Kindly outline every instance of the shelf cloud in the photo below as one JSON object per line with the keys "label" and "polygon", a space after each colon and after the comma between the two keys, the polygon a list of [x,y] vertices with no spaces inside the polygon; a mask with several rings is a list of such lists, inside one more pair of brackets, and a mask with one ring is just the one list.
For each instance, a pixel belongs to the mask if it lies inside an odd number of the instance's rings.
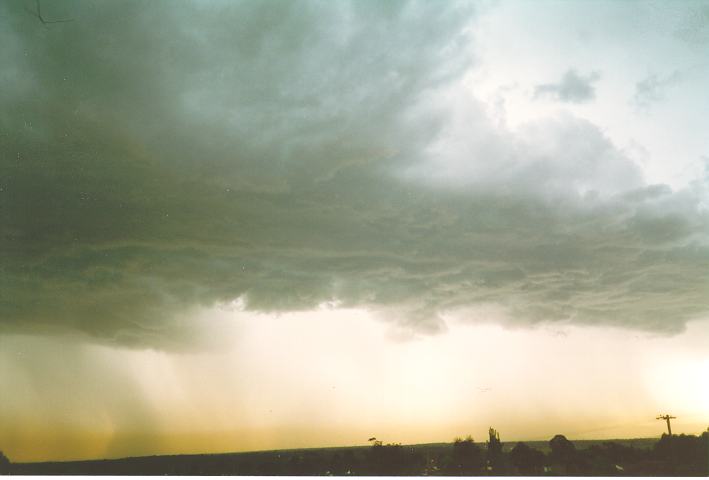
{"label": "shelf cloud", "polygon": [[[0,6],[0,61],[6,67],[0,81],[0,255],[0,327],[3,331],[44,334],[77,332],[94,341],[170,349],[189,344],[195,326],[184,313],[240,300],[246,309],[263,312],[306,311],[324,303],[365,308],[416,332],[433,333],[445,328],[444,316],[494,304],[509,325],[528,326],[544,322],[604,325],[664,333],[681,332],[687,321],[709,312],[709,216],[706,180],[679,190],[645,183],[641,169],[594,124],[568,114],[509,130],[495,125],[480,104],[454,101],[458,81],[476,63],[467,38],[477,16],[468,4],[411,2],[288,2],[261,3],[101,2],[52,3],[57,16],[75,18],[71,23],[44,26],[14,2]],[[570,69],[558,84],[538,85],[536,95],[568,102],[592,101],[598,74],[581,75]]]}

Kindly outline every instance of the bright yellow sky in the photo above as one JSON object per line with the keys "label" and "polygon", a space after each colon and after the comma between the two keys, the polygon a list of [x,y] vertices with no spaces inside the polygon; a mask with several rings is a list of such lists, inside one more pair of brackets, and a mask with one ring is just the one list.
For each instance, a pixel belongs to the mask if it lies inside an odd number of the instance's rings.
{"label": "bright yellow sky", "polygon": [[72,459],[187,452],[206,452],[363,444],[371,435],[386,441],[409,443],[450,441],[453,437],[470,434],[481,440],[490,424],[499,430],[504,440],[547,439],[560,432],[573,439],[657,436],[665,427],[653,417],[667,411],[677,416],[675,432],[698,433],[709,424],[709,357],[705,347],[709,338],[709,322],[693,322],[685,333],[672,337],[650,336],[629,331],[578,327],[569,328],[507,329],[491,324],[468,325],[450,317],[448,331],[434,336],[415,337],[373,318],[363,311],[323,309],[316,311],[274,316],[223,310],[201,312],[222,342],[217,353],[174,353],[79,345],[64,338],[1,336],[0,389],[4,393],[1,417],[0,446],[12,460]]}

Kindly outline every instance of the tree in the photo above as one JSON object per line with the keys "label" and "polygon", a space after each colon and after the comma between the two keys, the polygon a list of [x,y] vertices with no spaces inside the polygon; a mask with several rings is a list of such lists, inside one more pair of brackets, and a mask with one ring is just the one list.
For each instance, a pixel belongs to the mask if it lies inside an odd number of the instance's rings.
{"label": "tree", "polygon": [[567,439],[564,435],[557,434],[550,440],[549,445],[551,449],[551,459],[555,462],[565,464],[572,460],[575,455],[576,451],[574,444]]}
{"label": "tree", "polygon": [[502,450],[502,445],[499,434],[494,428],[490,427],[489,430],[489,439],[487,443],[487,459],[489,466],[494,467],[498,462],[501,456]]}
{"label": "tree", "polygon": [[11,464],[10,460],[6,457],[2,451],[0,451],[0,475],[8,475],[10,472],[10,468]]}
{"label": "tree", "polygon": [[550,456],[552,463],[564,468],[564,474],[577,474],[585,468],[583,460],[581,456],[577,455],[576,449],[573,443],[568,440],[564,435],[556,435],[551,439],[549,443],[551,450]]}
{"label": "tree", "polygon": [[526,475],[533,475],[542,473],[544,465],[544,454],[540,451],[532,448],[522,442],[518,442],[510,453],[510,458],[513,464],[519,471],[519,473]]}
{"label": "tree", "polygon": [[425,465],[425,460],[420,454],[415,452],[409,447],[405,448],[400,444],[396,443],[384,444],[380,441],[376,440],[368,451],[367,462],[368,474],[389,476],[394,475],[418,475],[423,469]]}
{"label": "tree", "polygon": [[471,475],[478,474],[482,466],[482,454],[481,450],[474,442],[472,436],[468,436],[464,439],[456,438],[453,443],[453,450],[450,464],[447,469],[447,473],[455,475]]}
{"label": "tree", "polygon": [[661,438],[655,445],[652,451],[653,458],[668,463],[672,468],[673,474],[678,475],[706,475],[709,470],[709,434],[705,432],[700,436],[687,435],[683,434],[670,436],[664,433]]}

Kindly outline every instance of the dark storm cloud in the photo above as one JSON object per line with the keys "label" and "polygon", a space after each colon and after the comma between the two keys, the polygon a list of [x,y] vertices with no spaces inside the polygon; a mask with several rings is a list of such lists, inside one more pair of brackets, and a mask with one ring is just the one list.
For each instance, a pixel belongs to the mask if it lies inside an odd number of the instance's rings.
{"label": "dark storm cloud", "polygon": [[[168,348],[186,343],[196,331],[184,312],[241,298],[248,309],[271,312],[310,309],[325,301],[369,309],[419,331],[438,331],[443,313],[483,304],[500,304],[516,322],[567,321],[673,332],[709,309],[707,214],[700,206],[707,189],[702,184],[678,193],[642,185],[638,172],[592,125],[571,121],[531,129],[525,141],[481,129],[462,135],[475,147],[457,149],[460,159],[439,165],[431,148],[450,134],[445,108],[428,105],[427,100],[469,65],[464,32],[473,12],[454,4],[372,2],[248,2],[228,4],[167,2],[52,2],[42,14],[75,18],[72,23],[43,26],[17,2],[0,6],[3,75],[0,79],[1,231],[0,320],[5,331],[46,332],[78,331],[101,341]],[[458,182],[436,174],[426,168],[459,172]]]}
{"label": "dark storm cloud", "polygon": [[536,86],[534,96],[536,98],[543,97],[552,98],[563,102],[576,103],[582,103],[592,101],[595,97],[595,88],[593,84],[601,78],[599,72],[592,72],[587,75],[581,75],[573,69],[566,72],[558,83],[543,84]]}

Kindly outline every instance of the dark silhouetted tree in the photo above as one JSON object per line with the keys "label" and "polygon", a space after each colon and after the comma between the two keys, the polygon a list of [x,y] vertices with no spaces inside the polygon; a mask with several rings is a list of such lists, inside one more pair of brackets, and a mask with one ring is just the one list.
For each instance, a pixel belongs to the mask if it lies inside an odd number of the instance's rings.
{"label": "dark silhouetted tree", "polygon": [[481,471],[483,464],[483,455],[481,450],[474,442],[472,436],[468,436],[464,439],[456,438],[453,443],[453,449],[449,464],[445,467],[445,473],[452,475],[472,475],[477,474]]}
{"label": "dark silhouetted tree", "polygon": [[673,475],[693,475],[700,474],[705,475],[709,474],[709,433],[705,432],[700,436],[688,435],[683,434],[679,435],[671,435],[663,434],[661,438],[655,445],[652,452],[655,459],[665,462],[671,466]]}
{"label": "dark silhouetted tree", "polygon": [[375,441],[369,450],[367,460],[368,474],[379,475],[417,475],[423,469],[425,462],[422,456],[415,453],[409,448],[405,448],[398,444],[384,444],[380,441]]}
{"label": "dark silhouetted tree", "polygon": [[502,444],[500,440],[499,432],[498,432],[490,426],[489,431],[489,439],[487,443],[487,460],[488,466],[494,469],[495,466],[499,466],[501,458],[502,450]]}
{"label": "dark silhouetted tree", "polygon": [[7,458],[1,450],[0,452],[0,475],[7,475],[10,473],[10,469],[11,463],[8,458],[8,456]]}
{"label": "dark silhouetted tree", "polygon": [[518,469],[519,473],[526,475],[531,475],[543,473],[545,455],[540,451],[532,448],[522,442],[518,442],[510,453],[510,458],[513,465]]}
{"label": "dark silhouetted tree", "polygon": [[624,445],[614,442],[603,442],[602,444],[590,446],[585,452],[585,456],[588,461],[590,470],[588,474],[604,476],[616,475],[620,472],[624,472],[626,466],[634,464],[642,460],[642,454],[633,447]]}
{"label": "dark silhouetted tree", "polygon": [[585,468],[584,459],[578,455],[574,444],[563,435],[560,434],[553,437],[549,443],[551,449],[550,458],[553,464],[563,467],[565,471],[558,473],[573,474],[577,474]]}
{"label": "dark silhouetted tree", "polygon": [[558,463],[565,463],[573,459],[576,451],[574,444],[571,442],[563,435],[557,434],[550,440],[549,444],[551,451],[551,460]]}

